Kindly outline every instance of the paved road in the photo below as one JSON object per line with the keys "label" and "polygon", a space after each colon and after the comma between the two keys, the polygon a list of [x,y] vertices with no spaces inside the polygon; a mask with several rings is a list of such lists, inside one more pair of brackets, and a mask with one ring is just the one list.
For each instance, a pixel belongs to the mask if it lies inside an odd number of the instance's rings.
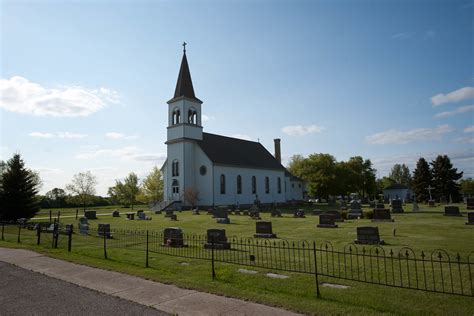
{"label": "paved road", "polygon": [[0,261],[0,315],[7,315],[117,315],[170,315],[152,308],[112,296],[104,294],[60,280],[53,278],[5,263]]}

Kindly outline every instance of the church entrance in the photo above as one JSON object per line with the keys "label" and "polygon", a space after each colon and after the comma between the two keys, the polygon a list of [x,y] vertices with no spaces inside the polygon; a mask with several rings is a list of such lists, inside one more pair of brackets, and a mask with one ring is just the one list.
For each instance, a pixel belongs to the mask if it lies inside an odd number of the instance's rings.
{"label": "church entrance", "polygon": [[179,184],[178,180],[174,179],[172,182],[172,192],[173,200],[175,201],[179,201],[180,199],[179,188]]}

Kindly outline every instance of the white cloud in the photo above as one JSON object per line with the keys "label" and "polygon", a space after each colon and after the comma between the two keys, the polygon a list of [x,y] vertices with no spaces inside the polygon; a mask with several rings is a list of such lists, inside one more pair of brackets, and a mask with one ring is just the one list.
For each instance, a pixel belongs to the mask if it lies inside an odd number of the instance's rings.
{"label": "white cloud", "polygon": [[248,141],[252,140],[250,136],[246,134],[234,134],[230,136],[230,137],[246,140],[250,140]]}
{"label": "white cloud", "polygon": [[436,114],[435,117],[436,118],[441,118],[450,117],[455,115],[460,114],[474,110],[474,105],[468,105],[466,106],[462,106],[452,111],[441,112]]}
{"label": "white cloud", "polygon": [[46,133],[40,132],[32,132],[28,134],[30,137],[41,138],[52,138],[71,139],[79,139],[87,137],[87,135],[85,134],[74,133],[66,132],[48,133],[47,131]]}
{"label": "white cloud", "polygon": [[203,114],[202,117],[202,122],[206,122],[208,121],[215,120],[215,117],[213,116],[208,116]]}
{"label": "white cloud", "polygon": [[463,88],[450,92],[446,94],[438,94],[430,98],[433,105],[434,106],[438,106],[446,103],[450,103],[459,102],[468,99],[474,98],[474,87],[463,87]]}
{"label": "white cloud", "polygon": [[393,35],[392,36],[393,39],[404,40],[412,38],[415,36],[415,32],[401,32]]}
{"label": "white cloud", "polygon": [[435,128],[420,128],[404,131],[396,130],[394,129],[383,132],[377,133],[372,135],[366,136],[366,143],[373,145],[396,144],[406,144],[414,141],[427,140],[440,140],[443,135],[454,130],[447,125],[441,125]]}
{"label": "white cloud", "polygon": [[474,137],[470,136],[472,137],[460,137],[455,139],[454,141],[459,143],[474,144]]}
{"label": "white cloud", "polygon": [[121,133],[115,132],[109,132],[105,134],[105,136],[106,138],[116,140],[130,140],[138,138],[138,136],[136,135],[126,135]]}
{"label": "white cloud", "polygon": [[130,161],[149,162],[153,162],[159,164],[164,162],[166,158],[166,153],[144,153],[143,150],[137,147],[129,146],[116,149],[90,149],[76,155],[74,158],[84,160],[91,160],[99,158],[117,158],[121,160]]}
{"label": "white cloud", "polygon": [[299,125],[296,125],[292,126],[286,126],[281,129],[283,133],[284,133],[291,136],[304,136],[310,134],[317,133],[321,133],[324,129],[325,128],[320,126],[314,125],[305,126]]}
{"label": "white cloud", "polygon": [[62,86],[54,88],[48,88],[44,87],[39,84],[31,82],[27,79],[19,76],[15,76],[9,79],[0,79],[0,107],[8,111],[18,113],[39,116],[70,117],[87,116],[100,110],[111,103],[118,103],[118,92],[106,88],[88,89],[77,86]]}
{"label": "white cloud", "polygon": [[470,125],[472,126],[469,126],[464,129],[464,133],[474,133],[474,125]]}

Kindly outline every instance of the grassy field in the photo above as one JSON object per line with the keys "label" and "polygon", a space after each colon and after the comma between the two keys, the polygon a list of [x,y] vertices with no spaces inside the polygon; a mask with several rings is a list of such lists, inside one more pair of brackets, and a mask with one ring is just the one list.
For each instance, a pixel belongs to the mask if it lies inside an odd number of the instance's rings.
{"label": "grassy field", "polygon": [[[474,314],[474,298],[440,294],[361,283],[321,277],[319,281],[348,285],[349,289],[337,289],[321,287],[322,298],[317,299],[315,295],[315,276],[283,272],[289,279],[271,279],[265,276],[266,269],[252,268],[260,273],[252,275],[238,273],[237,270],[242,267],[230,264],[216,263],[217,280],[211,280],[210,261],[174,257],[154,254],[150,258],[150,268],[144,268],[144,252],[121,249],[109,249],[109,260],[104,260],[99,238],[95,239],[97,243],[73,248],[73,252],[69,253],[63,249],[52,249],[34,245],[33,240],[26,240],[17,245],[13,234],[7,238],[10,242],[0,242],[1,247],[25,247],[42,252],[54,257],[89,265],[123,272],[184,287],[241,298],[311,314],[336,315],[348,314],[365,315],[377,314],[398,315],[470,315]],[[442,207],[431,208],[421,205],[422,210],[418,213],[411,213],[411,206],[405,206],[406,213],[394,215],[395,223],[372,223],[369,219],[349,220],[339,224],[338,229],[327,229],[315,228],[319,217],[309,215],[312,208],[326,209],[326,205],[320,205],[309,208],[305,219],[295,219],[288,213],[282,218],[271,218],[269,213],[262,213],[262,219],[272,221],[274,233],[280,238],[290,240],[331,241],[337,250],[356,239],[356,226],[375,225],[379,227],[381,237],[387,244],[384,249],[399,249],[406,246],[413,248],[417,254],[423,249],[426,253],[441,247],[454,256],[457,252],[465,258],[474,249],[474,227],[463,224],[467,221],[464,205],[460,205],[464,217],[446,217],[442,215]],[[163,215],[147,214],[153,218],[151,221],[126,221],[124,214],[131,209],[120,209],[121,218],[112,218],[110,214],[112,209],[97,209],[98,214],[105,213],[97,219],[89,221],[93,229],[99,223],[110,223],[112,228],[123,229],[145,229],[159,231],[166,227],[175,226],[181,227],[185,233],[205,234],[207,228],[225,228],[228,236],[251,237],[255,231],[255,222],[247,217],[230,215],[231,224],[227,225],[216,224],[214,219],[202,212],[200,216],[193,216],[188,210],[178,213],[178,222],[172,222]],[[63,223],[78,223],[74,217],[75,209],[61,211]],[[49,210],[44,210],[38,217],[49,215]],[[141,206],[135,209],[146,209]],[[396,229],[395,237],[392,233]]]}

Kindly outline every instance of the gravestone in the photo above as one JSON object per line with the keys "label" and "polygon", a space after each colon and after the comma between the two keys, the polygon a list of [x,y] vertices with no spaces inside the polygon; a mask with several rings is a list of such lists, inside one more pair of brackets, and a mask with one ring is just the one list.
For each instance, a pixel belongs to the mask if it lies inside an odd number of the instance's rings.
{"label": "gravestone", "polygon": [[358,219],[363,217],[362,209],[361,208],[361,204],[357,201],[352,201],[350,207],[349,213],[347,215],[347,219]]}
{"label": "gravestone", "polygon": [[369,200],[369,207],[374,208],[376,208],[376,201],[375,200],[371,200],[370,202]]}
{"label": "gravestone", "polygon": [[359,210],[363,207],[361,207],[361,203],[357,202],[359,201],[352,200],[354,201],[351,201],[350,205],[350,209],[353,210]]}
{"label": "gravestone", "polygon": [[440,203],[443,204],[447,204],[447,198],[445,196],[441,196],[440,199]]}
{"label": "gravestone", "polygon": [[162,214],[162,211],[160,210],[155,210],[154,213],[158,215]]}
{"label": "gravestone", "polygon": [[354,241],[354,243],[359,244],[384,244],[384,241],[380,239],[380,237],[378,227],[365,226],[367,227],[357,227],[357,240]]}
{"label": "gravestone", "polygon": [[196,215],[200,215],[199,209],[195,208],[197,209],[193,209],[193,213],[191,214]]}
{"label": "gravestone", "polygon": [[271,217],[282,217],[281,211],[279,210],[272,210],[271,213]]}
{"label": "gravestone", "polygon": [[113,238],[112,237],[110,230],[110,224],[99,224],[98,227],[98,235],[99,237],[103,237],[105,233],[105,237],[109,239],[109,238]]}
{"label": "gravestone", "polygon": [[335,224],[335,219],[333,215],[329,214],[321,214],[319,217],[319,223],[317,226],[317,227],[322,228],[336,228],[339,226]]}
{"label": "gravestone", "polygon": [[163,236],[164,239],[163,242],[165,246],[174,247],[183,247],[184,245],[183,233],[181,229],[177,227],[170,227],[164,229]]}
{"label": "gravestone", "polygon": [[204,245],[205,250],[206,249],[230,249],[230,244],[227,240],[225,229],[208,229],[207,232],[207,241]]}
{"label": "gravestone", "polygon": [[373,208],[381,209],[385,209],[385,204],[383,203],[376,203],[376,206]]}
{"label": "gravestone", "polygon": [[304,210],[300,209],[296,210],[295,210],[293,214],[293,217],[296,218],[305,218],[305,215]]}
{"label": "gravestone", "polygon": [[140,214],[144,213],[144,211],[142,210],[137,210],[136,214],[138,218],[140,218]]}
{"label": "gravestone", "polygon": [[227,206],[225,207],[218,207],[218,208],[214,210],[214,214],[213,218],[216,218],[216,222],[220,224],[230,224],[230,220],[228,217],[228,210]]}
{"label": "gravestone", "polygon": [[322,210],[318,209],[314,209],[313,211],[312,209],[312,215],[317,216],[322,214],[323,213]]}
{"label": "gravestone", "polygon": [[253,207],[249,210],[249,215],[251,219],[259,220],[261,219],[259,211],[259,208]]}
{"label": "gravestone", "polygon": [[341,200],[340,203],[340,209],[341,211],[346,210],[347,210],[347,204],[345,200]]}
{"label": "gravestone", "polygon": [[474,212],[468,212],[468,223],[467,221],[466,225],[474,225]]}
{"label": "gravestone", "polygon": [[447,216],[462,216],[461,214],[458,206],[445,206],[444,214],[442,215]]}
{"label": "gravestone", "polygon": [[466,198],[466,206],[467,210],[474,210],[474,198],[472,197],[468,197],[470,198]]}
{"label": "gravestone", "polygon": [[131,212],[127,212],[129,213],[126,213],[127,220],[134,220],[135,214],[136,213]]}
{"label": "gravestone", "polygon": [[276,238],[276,234],[273,234],[272,229],[272,223],[269,221],[257,221],[256,224],[256,234],[254,234],[254,237],[257,238]]}
{"label": "gravestone", "polygon": [[97,211],[87,210],[86,210],[84,214],[84,216],[88,219],[97,219],[96,212]]}
{"label": "gravestone", "polygon": [[174,213],[174,211],[170,209],[166,209],[168,210],[165,210],[165,217],[171,217]]}
{"label": "gravestone", "polygon": [[249,211],[248,210],[244,210],[243,213],[244,216],[248,216],[249,215]]}
{"label": "gravestone", "polygon": [[151,217],[146,216],[146,214],[142,211],[138,213],[138,219],[141,220],[151,220]]}
{"label": "gravestone", "polygon": [[89,229],[88,218],[84,217],[81,217],[79,220],[79,228],[80,234],[88,235],[87,234],[89,233]]}
{"label": "gravestone", "polygon": [[416,198],[413,200],[413,205],[412,212],[417,212],[419,211],[419,207],[417,203]]}
{"label": "gravestone", "polygon": [[386,208],[380,209],[377,208],[373,210],[373,217],[372,222],[383,221],[389,222],[393,222],[394,220],[391,218],[391,214],[389,209],[384,209]]}
{"label": "gravestone", "polygon": [[118,210],[115,210],[112,212],[112,216],[115,217],[120,217],[120,214]]}
{"label": "gravestone", "polygon": [[73,233],[74,229],[74,225],[72,224],[66,224],[65,231],[66,234]]}
{"label": "gravestone", "polygon": [[402,200],[392,200],[391,205],[392,209],[391,210],[392,213],[404,213],[403,204]]}
{"label": "gravestone", "polygon": [[342,217],[340,212],[335,210],[328,210],[330,211],[326,211],[322,214],[329,214],[333,216],[335,221],[338,222],[344,222],[344,219]]}
{"label": "gravestone", "polygon": [[335,199],[332,199],[328,200],[328,206],[331,207],[335,207],[336,205],[336,201]]}
{"label": "gravestone", "polygon": [[177,221],[177,215],[175,214],[173,214],[169,217],[171,221]]}
{"label": "gravestone", "polygon": [[429,207],[435,207],[436,205],[436,204],[435,200],[429,200],[428,203]]}

